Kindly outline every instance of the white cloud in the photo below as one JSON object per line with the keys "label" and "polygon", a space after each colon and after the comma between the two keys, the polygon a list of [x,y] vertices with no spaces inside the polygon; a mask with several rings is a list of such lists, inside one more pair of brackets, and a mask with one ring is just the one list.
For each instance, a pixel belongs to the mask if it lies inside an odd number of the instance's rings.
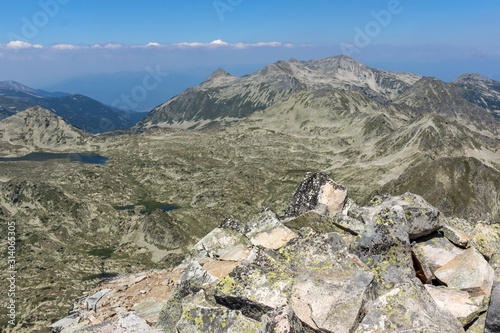
{"label": "white cloud", "polygon": [[226,46],[229,45],[229,44],[219,39],[217,40],[215,40],[210,43],[210,45]]}
{"label": "white cloud", "polygon": [[21,41],[10,41],[6,46],[7,49],[20,49],[31,48],[33,44],[25,42]]}
{"label": "white cloud", "polygon": [[52,48],[59,50],[74,50],[80,48],[78,47],[73,45],[67,44],[57,44],[52,46]]}
{"label": "white cloud", "polygon": [[35,44],[34,43],[33,48],[42,49],[43,47],[43,46],[39,44]]}

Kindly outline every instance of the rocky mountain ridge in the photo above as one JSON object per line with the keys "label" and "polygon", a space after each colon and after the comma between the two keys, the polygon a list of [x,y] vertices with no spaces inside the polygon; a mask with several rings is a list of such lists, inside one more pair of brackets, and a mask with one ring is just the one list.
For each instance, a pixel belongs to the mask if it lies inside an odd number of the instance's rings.
{"label": "rocky mountain ridge", "polygon": [[450,83],[455,86],[460,95],[470,102],[488,110],[494,115],[496,119],[500,119],[500,82],[482,76],[474,73],[466,73]]}
{"label": "rocky mountain ridge", "polygon": [[[395,197],[388,195],[374,197],[368,206],[362,207],[347,198],[347,190],[324,174],[308,173],[297,190],[285,215],[280,217],[267,207],[245,224],[229,218],[198,242],[181,265],[170,271],[155,271],[117,277],[107,281],[75,302],[69,316],[51,325],[55,332],[287,332],[481,332],[492,333],[499,329],[498,314],[500,310],[500,230],[498,226],[445,217],[421,197],[410,193]],[[125,301],[132,296],[136,301]]]}
{"label": "rocky mountain ridge", "polygon": [[294,59],[287,61],[280,61],[269,65],[254,73],[241,77],[234,77],[220,69],[214,73],[198,87],[190,88],[162,105],[153,109],[135,128],[147,128],[155,126],[187,128],[207,125],[213,121],[234,121],[244,118],[258,110],[262,110],[269,106],[274,104],[284,97],[294,92],[305,90],[314,90],[327,88],[354,91],[358,91],[378,101],[385,101],[393,99],[405,89],[421,78],[416,74],[391,72],[371,68],[347,56],[336,56],[325,59],[307,61],[298,61]]}
{"label": "rocky mountain ridge", "polygon": [[79,94],[53,93],[31,88],[13,81],[4,81],[0,83],[0,120],[27,109],[31,107],[38,106],[48,109],[64,119],[69,123],[74,126],[91,133],[99,133],[119,129],[127,128],[135,124],[143,114],[131,114],[103,104],[91,98]]}

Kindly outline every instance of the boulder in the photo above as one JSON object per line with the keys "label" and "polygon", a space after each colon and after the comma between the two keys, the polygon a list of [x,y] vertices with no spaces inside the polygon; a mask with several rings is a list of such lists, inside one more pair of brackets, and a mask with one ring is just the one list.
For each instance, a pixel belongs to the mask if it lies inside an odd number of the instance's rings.
{"label": "boulder", "polygon": [[152,328],[147,324],[145,320],[139,317],[133,312],[128,312],[111,320],[107,321],[72,332],[79,333],[160,333],[160,331],[156,329]]}
{"label": "boulder", "polygon": [[[471,325],[470,324],[467,328],[466,332],[469,333],[485,333],[485,326],[486,318],[486,313],[482,313]],[[486,332],[486,333],[490,333],[491,332]]]}
{"label": "boulder", "polygon": [[191,252],[191,256],[198,259],[207,258],[215,258],[220,256],[220,252],[224,252],[227,248],[239,245],[250,246],[251,244],[248,238],[236,231],[230,229],[216,228],[195,244]]}
{"label": "boulder", "polygon": [[281,222],[278,218],[275,212],[268,208],[263,208],[260,214],[253,218],[247,223],[245,236],[248,237],[253,245],[259,245],[265,247],[265,248],[276,249],[282,246],[292,239],[298,236],[295,233],[283,224]]}
{"label": "boulder", "polygon": [[220,307],[191,306],[187,308],[183,313],[181,318],[177,324],[175,332],[190,333],[206,332],[217,333],[238,333],[247,332],[262,333],[262,323],[258,321],[253,320],[242,315],[241,311],[235,311]]}
{"label": "boulder", "polygon": [[457,256],[465,251],[455,246],[445,238],[436,237],[413,245],[413,250],[416,257],[423,266],[429,268],[432,274]]}
{"label": "boulder", "polygon": [[283,223],[294,231],[297,231],[304,227],[309,227],[318,232],[327,233],[332,232],[336,232],[344,236],[357,235],[365,231],[366,231],[367,225],[360,221],[341,213],[337,214],[332,217],[328,217],[322,216],[315,212],[311,211]]}
{"label": "boulder", "polygon": [[361,333],[390,332],[410,332],[414,333],[421,332],[450,333],[464,332],[464,329],[457,319],[445,312],[441,312],[437,305],[422,284],[418,281],[410,281],[396,286],[380,296],[367,308],[367,312],[354,333]]}
{"label": "boulder", "polygon": [[477,225],[472,233],[472,238],[469,242],[468,247],[473,247],[477,249],[488,260],[495,254],[500,254],[500,227],[496,226],[491,226],[481,223]]}
{"label": "boulder", "polygon": [[490,295],[494,277],[494,271],[481,254],[475,248],[470,248],[462,253],[434,272],[435,275],[438,280],[451,288],[455,288],[466,291],[472,296]]}
{"label": "boulder", "polygon": [[472,238],[472,236],[465,233],[459,230],[449,226],[444,226],[441,230],[445,238],[446,238],[451,242],[457,246],[464,248],[467,247],[467,246],[469,242]]}
{"label": "boulder", "polygon": [[485,324],[485,328],[484,333],[495,333],[500,332],[500,282],[496,281],[494,284],[492,289],[490,302],[486,318]]}
{"label": "boulder", "polygon": [[321,215],[328,216],[333,216],[338,213],[342,212],[347,199],[348,193],[346,188],[336,183],[330,178],[324,174],[318,173],[307,173],[304,179],[297,189],[287,210],[284,217],[289,218],[297,217],[309,211],[314,211]]}
{"label": "boulder", "polygon": [[474,228],[467,220],[459,218],[453,218],[443,217],[441,222],[442,226],[448,226],[456,230],[458,230],[466,234],[471,235],[474,229]]}
{"label": "boulder", "polygon": [[483,311],[470,297],[468,293],[463,291],[450,289],[445,287],[437,287],[430,285],[425,285],[425,287],[436,303],[441,311],[445,311],[449,313],[459,320],[462,325],[465,326],[473,322]]}
{"label": "boulder", "polygon": [[440,228],[440,213],[437,208],[431,205],[420,196],[410,193],[406,193],[402,195],[394,197],[388,194],[374,197],[370,202],[368,209],[369,209],[369,216],[375,216],[379,212],[389,208],[397,206],[402,208],[406,219],[404,222],[408,224],[409,229],[408,231],[410,239],[416,239],[430,234],[436,231]]}
{"label": "boulder", "polygon": [[240,309],[246,316],[256,319],[263,313],[270,312],[289,304],[299,319],[311,328],[325,332],[349,332],[358,320],[371,291],[373,273],[367,272],[362,262],[355,256],[349,253],[347,247],[340,236],[335,233],[321,235],[312,230],[308,235],[294,239],[278,250],[272,250],[256,247],[245,261],[233,270],[231,274],[217,284],[215,298],[218,303],[232,309]]}
{"label": "boulder", "polygon": [[372,217],[367,231],[356,237],[350,245],[350,251],[358,256],[361,260],[375,274],[375,287],[377,295],[384,293],[395,285],[411,279],[415,276],[412,259],[410,242],[408,234],[408,225],[405,221],[405,216],[402,208],[400,207],[385,208]]}
{"label": "boulder", "polygon": [[196,259],[193,259],[189,264],[178,281],[170,297],[163,307],[159,316],[159,320],[156,327],[166,332],[175,332],[175,328],[177,323],[180,319],[183,311],[182,302],[184,298],[190,295],[198,293],[203,287],[214,283],[220,279],[210,274],[202,268]]}
{"label": "boulder", "polygon": [[302,323],[293,310],[290,306],[284,306],[278,308],[271,312],[265,315],[263,319],[263,332],[284,333],[305,333]]}

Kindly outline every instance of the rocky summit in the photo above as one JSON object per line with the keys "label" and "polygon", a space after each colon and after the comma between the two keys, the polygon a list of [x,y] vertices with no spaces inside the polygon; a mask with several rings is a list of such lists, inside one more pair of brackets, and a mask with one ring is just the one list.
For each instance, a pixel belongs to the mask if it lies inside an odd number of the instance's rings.
{"label": "rocky summit", "polygon": [[500,301],[500,229],[497,224],[474,222],[446,216],[418,195],[408,193],[398,196],[384,195],[376,196],[365,206],[360,206],[348,197],[347,189],[324,174],[306,173],[283,217],[266,207],[246,223],[228,218],[195,245],[181,264],[172,269],[121,275],[105,281],[74,302],[68,316],[52,324],[53,332],[277,332],[286,333],[309,332],[451,332],[498,332]]}

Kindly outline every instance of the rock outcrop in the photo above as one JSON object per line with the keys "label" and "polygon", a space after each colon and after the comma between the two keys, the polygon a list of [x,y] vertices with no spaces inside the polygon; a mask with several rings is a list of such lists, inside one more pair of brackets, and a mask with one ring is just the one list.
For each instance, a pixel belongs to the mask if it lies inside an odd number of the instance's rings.
{"label": "rock outcrop", "polygon": [[[161,311],[156,301],[146,299],[127,306],[125,301],[133,286],[147,279],[138,275],[118,278],[104,283],[87,296],[77,301],[69,316],[53,325],[64,333],[84,328],[86,332],[105,332],[102,327],[115,332],[152,331],[163,332],[279,332],[283,333],[316,332],[498,332],[498,302],[499,258],[494,252],[498,245],[498,232],[495,226],[479,224],[474,228],[466,221],[446,218],[420,196],[409,193],[396,197],[387,195],[375,197],[368,206],[362,207],[347,199],[347,190],[323,174],[308,173],[295,194],[285,215],[281,218],[269,208],[265,208],[247,223],[227,219],[197,243],[184,261],[175,270],[162,272],[167,275]],[[140,293],[147,297],[155,287],[142,287]]]}

